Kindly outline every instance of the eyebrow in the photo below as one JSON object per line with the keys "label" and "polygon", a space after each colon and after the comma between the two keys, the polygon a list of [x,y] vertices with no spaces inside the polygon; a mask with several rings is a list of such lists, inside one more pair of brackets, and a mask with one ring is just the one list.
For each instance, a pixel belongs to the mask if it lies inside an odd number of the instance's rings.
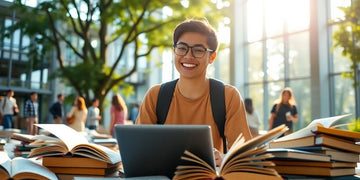
{"label": "eyebrow", "polygon": [[[201,44],[196,44],[190,47],[198,46],[201,46],[205,48],[206,48],[205,45]],[[190,46],[190,45],[184,42],[179,42],[176,44],[184,44]]]}

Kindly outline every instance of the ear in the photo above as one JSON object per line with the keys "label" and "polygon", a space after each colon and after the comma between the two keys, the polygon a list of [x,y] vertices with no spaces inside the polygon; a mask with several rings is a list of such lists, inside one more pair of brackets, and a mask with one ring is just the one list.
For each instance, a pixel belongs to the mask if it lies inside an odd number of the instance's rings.
{"label": "ear", "polygon": [[210,64],[212,64],[215,59],[217,54],[215,53],[217,52],[213,52],[210,57],[209,65]]}

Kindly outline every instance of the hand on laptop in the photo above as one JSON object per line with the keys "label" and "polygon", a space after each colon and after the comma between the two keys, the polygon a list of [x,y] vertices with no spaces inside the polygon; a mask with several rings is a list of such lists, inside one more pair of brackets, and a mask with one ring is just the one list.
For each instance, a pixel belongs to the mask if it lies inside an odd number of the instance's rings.
{"label": "hand on laptop", "polygon": [[214,153],[215,161],[216,166],[219,167],[221,164],[222,160],[224,156],[224,154],[219,151],[215,148],[213,148]]}

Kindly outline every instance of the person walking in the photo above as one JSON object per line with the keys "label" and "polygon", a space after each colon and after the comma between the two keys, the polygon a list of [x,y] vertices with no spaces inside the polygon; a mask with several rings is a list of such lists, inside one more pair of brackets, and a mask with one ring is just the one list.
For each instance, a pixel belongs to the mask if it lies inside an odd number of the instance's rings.
{"label": "person walking", "polygon": [[24,112],[24,116],[26,120],[27,126],[27,134],[34,135],[36,135],[38,132],[38,128],[35,126],[33,125],[39,123],[38,116],[39,110],[39,106],[37,101],[38,95],[36,92],[31,92],[30,95],[30,99],[28,99],[25,103]]}
{"label": "person walking", "polygon": [[0,104],[0,114],[2,115],[1,119],[2,117],[3,127],[4,129],[8,129],[13,128],[14,124],[14,122],[13,118],[15,113],[17,114],[19,111],[15,98],[13,98],[14,94],[14,91],[10,89],[9,89],[6,94],[6,97],[4,97]]}
{"label": "person walking", "polygon": [[108,132],[113,137],[115,137],[115,131],[114,133],[115,128],[115,124],[125,124],[126,122],[128,111],[127,106],[124,100],[119,94],[115,94],[112,98],[112,105],[110,111],[111,116],[111,120]]}
{"label": "person walking", "polygon": [[268,125],[269,125],[268,129],[270,130],[274,128],[283,124],[284,124],[289,127],[289,131],[285,132],[284,135],[286,135],[292,133],[293,129],[293,123],[297,122],[298,118],[298,115],[296,106],[296,102],[291,88],[287,87],[282,90],[282,91],[279,97],[275,102],[273,106],[271,111],[271,115],[268,121]]}
{"label": "person walking", "polygon": [[99,120],[101,120],[100,111],[98,107],[99,105],[99,100],[95,98],[96,99],[91,100],[92,104],[88,109],[87,124],[88,122],[88,129],[93,130],[97,130],[99,125]]}
{"label": "person walking", "polygon": [[79,132],[85,132],[85,127],[86,119],[88,111],[86,107],[85,101],[84,98],[80,97],[77,97],[74,102],[74,105],[69,112],[66,117],[68,119],[72,119],[72,121],[71,122],[67,121],[68,125],[75,130]]}
{"label": "person walking", "polygon": [[247,120],[249,127],[251,133],[253,137],[255,137],[259,135],[259,128],[261,124],[260,118],[259,117],[253,106],[253,102],[251,98],[246,98],[244,101],[247,118]]}
{"label": "person walking", "polygon": [[62,94],[58,94],[57,96],[57,100],[58,99],[56,103],[52,104],[52,105],[49,109],[50,113],[52,114],[53,118],[55,124],[62,124],[63,122],[64,111],[63,108],[64,95]]}

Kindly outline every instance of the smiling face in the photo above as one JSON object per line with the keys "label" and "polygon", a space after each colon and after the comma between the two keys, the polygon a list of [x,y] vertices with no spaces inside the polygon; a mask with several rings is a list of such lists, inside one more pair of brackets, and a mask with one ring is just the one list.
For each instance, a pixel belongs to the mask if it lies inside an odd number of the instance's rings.
{"label": "smiling face", "polygon": [[[215,52],[211,53],[207,51],[206,52],[204,56],[200,58],[196,58],[192,55],[191,50],[190,48],[186,55],[182,56],[176,55],[174,52],[175,58],[175,66],[181,77],[186,78],[198,78],[205,77],[206,75],[207,66],[212,63],[216,56]],[[185,44],[191,47],[194,46],[199,46],[199,45],[204,47],[210,49],[207,43],[207,37],[199,33],[193,32],[185,32],[185,33],[181,35],[177,42],[177,44],[182,43],[180,44]]]}

